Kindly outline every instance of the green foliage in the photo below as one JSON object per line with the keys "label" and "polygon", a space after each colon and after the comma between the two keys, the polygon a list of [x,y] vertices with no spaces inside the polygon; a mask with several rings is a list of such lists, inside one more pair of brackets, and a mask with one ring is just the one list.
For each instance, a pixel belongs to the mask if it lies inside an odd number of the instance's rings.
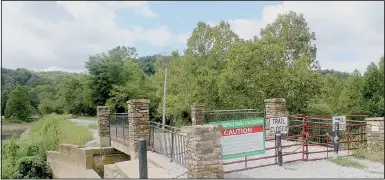
{"label": "green foliage", "polygon": [[35,156],[25,156],[27,157],[22,157],[18,162],[16,166],[17,171],[13,174],[11,178],[18,179],[51,179],[52,177],[52,172],[47,163],[42,159]]}
{"label": "green foliage", "polygon": [[61,143],[80,145],[84,145],[88,141],[92,139],[92,134],[89,132],[87,127],[79,126],[67,120],[65,116],[61,115],[51,114],[43,117],[34,124],[27,135],[20,140],[12,139],[6,143],[2,143],[2,175],[1,173],[2,178],[47,178],[51,176],[47,166],[46,165],[46,151],[57,150]]}
{"label": "green foliage", "polygon": [[17,86],[10,92],[9,97],[7,101],[5,112],[5,116],[6,116],[8,120],[19,121],[28,122],[28,117],[32,114],[33,110],[31,105],[29,101],[28,91],[27,87],[19,86]]}
{"label": "green foliage", "polygon": [[328,104],[323,103],[321,104],[311,104],[307,107],[306,114],[313,115],[333,115],[333,111],[332,110],[329,106]]}
{"label": "green foliage", "polygon": [[107,54],[104,53],[89,57],[89,61],[85,63],[90,75],[90,86],[92,87],[92,91],[93,103],[97,105],[105,105],[106,101],[110,98],[110,92],[113,88],[114,85],[122,85],[124,81],[124,62],[131,59],[135,58],[136,54],[136,48],[124,47],[119,46],[109,51]]}
{"label": "green foliage", "polygon": [[[363,96],[365,100],[366,104],[366,112],[373,116],[384,116],[384,103],[380,104],[382,100],[383,102],[384,92],[384,76],[379,68],[375,63],[371,63],[367,68],[367,70],[364,74]],[[383,64],[383,60],[382,58],[382,62]]]}

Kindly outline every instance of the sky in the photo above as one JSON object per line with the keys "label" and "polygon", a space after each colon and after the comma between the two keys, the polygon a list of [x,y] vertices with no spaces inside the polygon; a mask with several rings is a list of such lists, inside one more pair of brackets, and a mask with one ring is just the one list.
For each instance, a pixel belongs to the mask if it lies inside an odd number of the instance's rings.
{"label": "sky", "polygon": [[81,72],[86,70],[85,65],[89,55],[105,52],[117,46],[128,46],[136,48],[139,56],[158,54],[169,54],[173,50],[182,51],[186,46],[187,40],[199,21],[215,24],[223,20],[229,22],[231,29],[244,39],[249,39],[259,34],[261,28],[274,21],[277,15],[291,10],[303,14],[311,29],[316,35],[317,57],[322,69],[333,69],[352,73],[355,68],[364,73],[367,66],[372,62],[378,63],[380,58],[384,53],[384,2],[358,1],[310,1],[306,2],[296,1],[282,2],[278,1],[258,2],[225,1],[221,2],[197,1],[176,2],[142,1],[90,1],[86,2],[70,1],[63,1],[17,2],[7,1],[2,3],[2,66],[10,69],[23,68],[39,71],[61,70],[73,72]]}

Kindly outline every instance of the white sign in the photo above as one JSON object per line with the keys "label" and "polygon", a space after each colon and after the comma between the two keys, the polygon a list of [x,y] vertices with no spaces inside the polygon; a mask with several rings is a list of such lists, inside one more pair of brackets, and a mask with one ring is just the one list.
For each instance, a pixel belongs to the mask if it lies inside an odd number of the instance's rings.
{"label": "white sign", "polygon": [[379,131],[379,127],[377,126],[372,126],[372,132],[378,132]]}
{"label": "white sign", "polygon": [[253,156],[260,154],[265,154],[265,139],[264,134],[265,130],[264,125],[264,117],[259,117],[255,118],[236,120],[224,121],[214,122],[210,122],[210,124],[220,124],[223,126],[223,130],[221,132],[222,136],[221,138],[223,158],[225,160],[238,158],[242,157]]}
{"label": "white sign", "polygon": [[339,130],[341,131],[345,131],[346,129],[346,116],[333,116],[332,119],[332,127],[334,131],[335,127],[334,127],[336,122],[340,123],[339,124]]}
{"label": "white sign", "polygon": [[276,134],[275,133],[278,131],[280,131],[281,134],[287,134],[288,132],[288,118],[286,117],[271,117],[269,121],[269,127],[270,133]]}

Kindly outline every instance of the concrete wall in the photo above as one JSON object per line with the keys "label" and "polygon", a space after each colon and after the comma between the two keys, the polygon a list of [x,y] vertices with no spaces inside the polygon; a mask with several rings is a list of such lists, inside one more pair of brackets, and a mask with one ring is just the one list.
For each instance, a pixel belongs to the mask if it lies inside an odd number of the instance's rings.
{"label": "concrete wall", "polygon": [[117,162],[129,160],[129,156],[123,154],[110,147],[97,148],[97,147],[88,148],[84,148],[74,145],[65,144],[61,144],[58,151],[47,151],[47,161],[53,173],[54,178],[101,178],[95,170],[103,172],[99,170],[103,165],[107,164],[111,164]]}
{"label": "concrete wall", "polygon": [[369,153],[376,152],[383,152],[384,150],[384,117],[375,117],[371,118],[365,118],[365,119],[367,122],[366,130],[367,134],[367,149]]}

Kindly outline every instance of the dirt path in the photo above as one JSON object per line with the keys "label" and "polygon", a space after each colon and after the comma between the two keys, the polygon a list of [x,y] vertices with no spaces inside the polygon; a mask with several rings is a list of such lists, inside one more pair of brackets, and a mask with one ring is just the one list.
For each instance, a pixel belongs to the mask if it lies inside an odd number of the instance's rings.
{"label": "dirt path", "polygon": [[[88,147],[97,147],[99,146],[98,131],[97,129],[89,129],[93,136],[93,140],[91,140],[85,143],[85,146]],[[79,126],[88,126],[90,125],[97,124],[97,121],[88,120],[74,119],[70,119],[68,120],[74,123]]]}

